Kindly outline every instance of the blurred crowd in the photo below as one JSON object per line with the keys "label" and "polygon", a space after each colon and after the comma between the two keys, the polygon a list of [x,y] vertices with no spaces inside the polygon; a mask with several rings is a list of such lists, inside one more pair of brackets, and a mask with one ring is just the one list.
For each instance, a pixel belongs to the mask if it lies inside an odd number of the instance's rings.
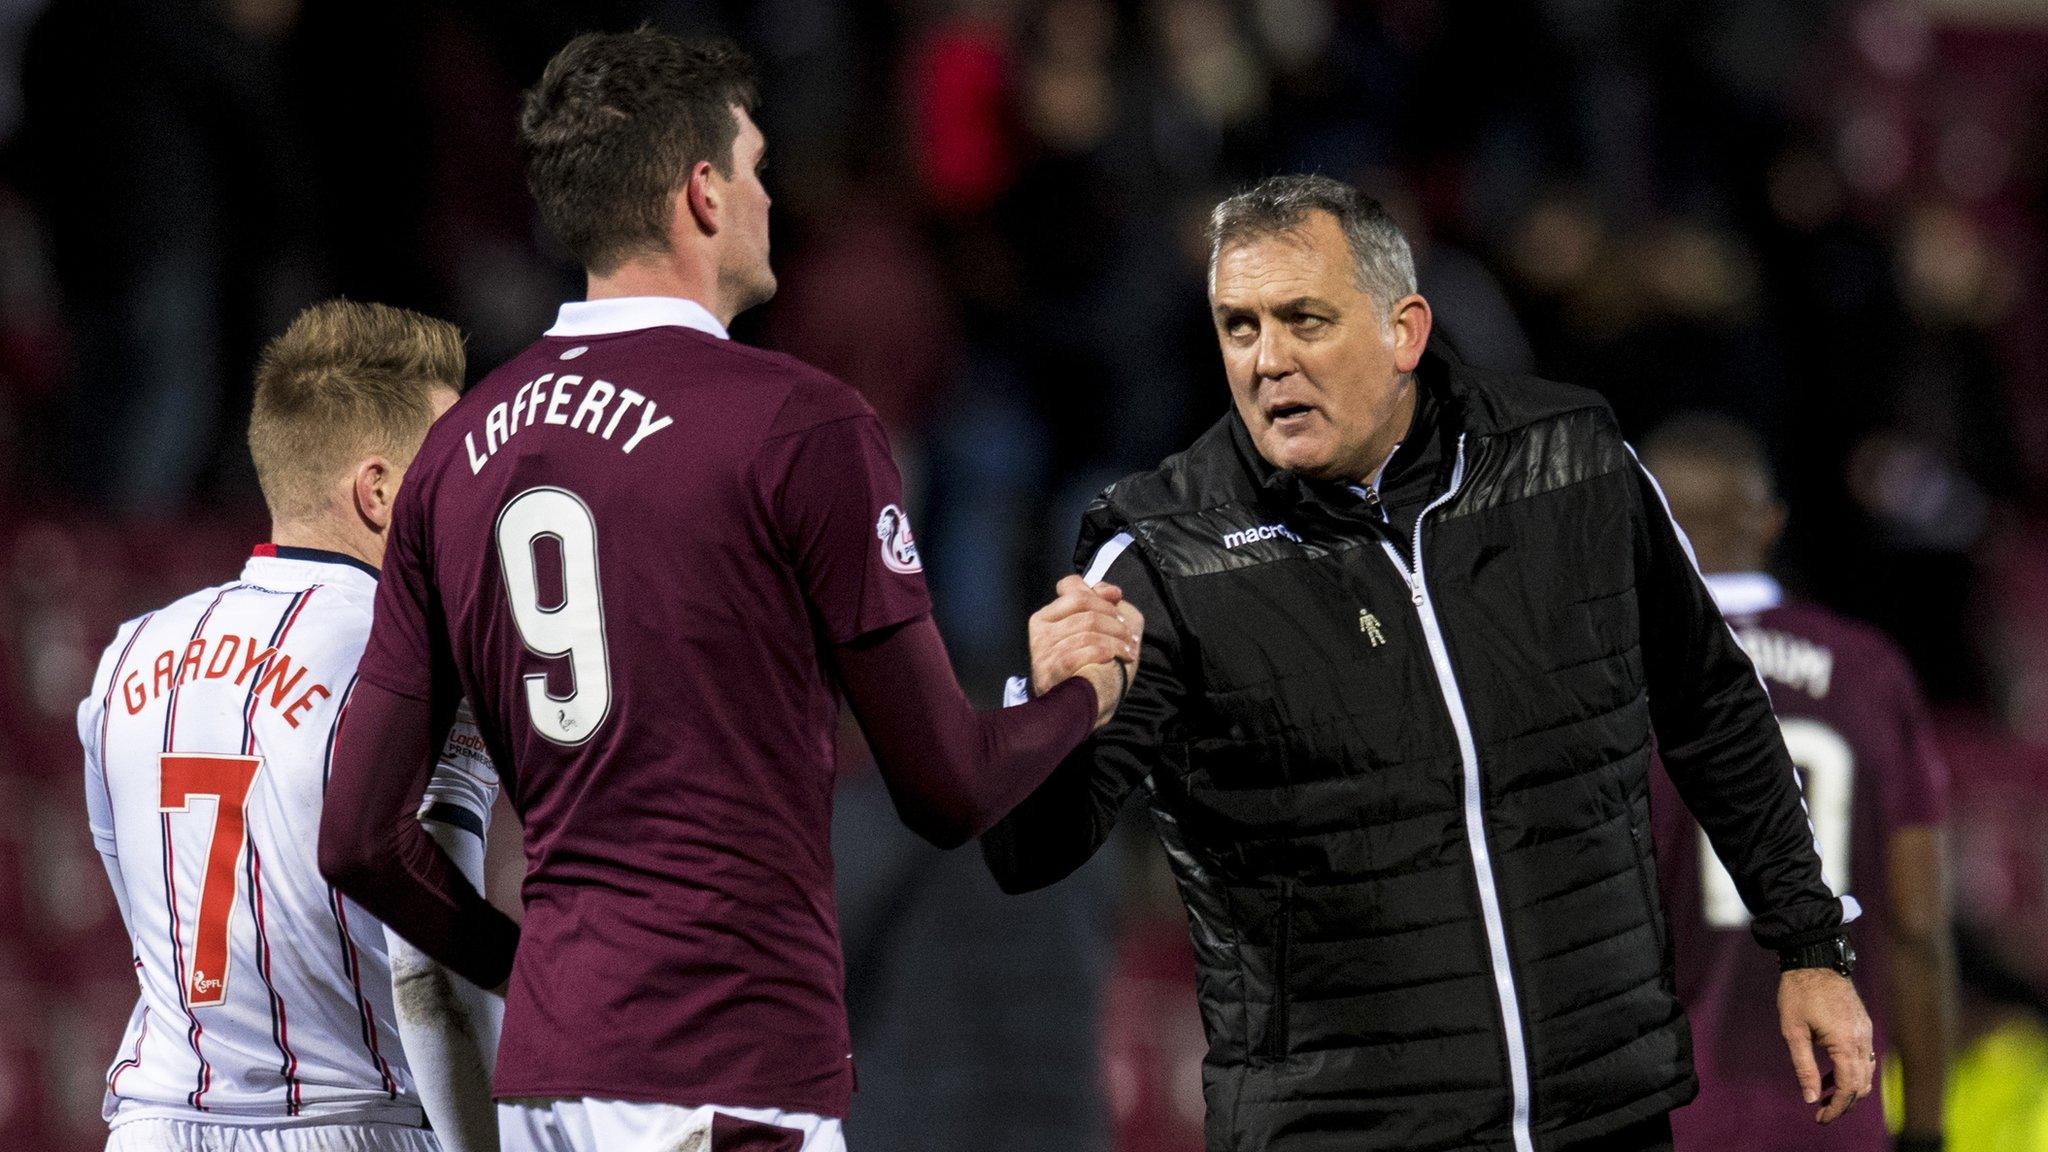
{"label": "blurred crowd", "polygon": [[[1679,410],[1717,409],[1756,424],[1773,446],[1792,512],[1783,574],[1814,598],[1883,626],[1904,644],[1940,714],[1956,783],[1959,907],[1969,934],[1970,1036],[2048,1060],[2048,234],[2048,19],[1985,0],[1672,0],[610,0],[0,0],[0,527],[0,1145],[96,1147],[98,1081],[132,994],[120,933],[82,825],[69,714],[115,621],[228,572],[264,525],[242,438],[253,351],[306,303],[334,294],[411,306],[458,322],[478,374],[529,342],[581,283],[537,230],[512,130],[519,91],[573,31],[636,25],[732,35],[761,65],[781,293],[735,333],[819,364],[862,389],[892,428],[943,628],[964,675],[991,691],[1022,656],[1022,621],[1069,563],[1079,507],[1103,484],[1178,449],[1227,405],[1203,298],[1207,208],[1250,177],[1310,169],[1349,179],[1383,200],[1407,232],[1441,328],[1469,359],[1599,388],[1636,438]],[[970,852],[939,855],[894,828],[878,783],[851,769],[836,833],[862,1088],[851,1136],[866,1149],[1195,1148],[1199,1048],[1182,927],[1141,834],[1059,890],[1005,903]],[[1997,1106],[2048,1137],[2040,1084]]]}

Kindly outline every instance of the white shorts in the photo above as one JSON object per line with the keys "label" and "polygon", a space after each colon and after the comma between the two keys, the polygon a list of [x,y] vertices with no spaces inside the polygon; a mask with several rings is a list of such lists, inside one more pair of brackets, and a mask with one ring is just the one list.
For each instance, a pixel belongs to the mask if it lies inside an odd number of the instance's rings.
{"label": "white shorts", "polygon": [[441,1152],[435,1137],[426,1129],[395,1124],[371,1123],[310,1124],[287,1127],[247,1126],[144,1117],[122,1123],[112,1128],[105,1152]]}
{"label": "white shorts", "polygon": [[725,1152],[847,1152],[840,1119],[766,1109],[706,1105],[693,1108],[678,1105],[584,1098],[502,1099],[497,1106],[501,1152]]}

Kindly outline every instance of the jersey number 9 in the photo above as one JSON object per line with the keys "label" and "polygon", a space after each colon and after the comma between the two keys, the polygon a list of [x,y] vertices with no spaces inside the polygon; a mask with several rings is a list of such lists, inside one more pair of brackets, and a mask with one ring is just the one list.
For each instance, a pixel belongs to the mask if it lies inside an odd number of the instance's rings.
{"label": "jersey number 9", "polygon": [[[495,536],[506,596],[523,644],[533,654],[549,660],[567,659],[573,685],[564,697],[550,694],[546,671],[524,674],[529,715],[536,732],[553,743],[572,747],[588,742],[609,715],[611,690],[594,518],[588,506],[572,492],[551,485],[523,490],[505,505],[498,518]],[[553,603],[543,604],[537,548],[543,538],[552,538],[559,555],[560,595]]]}

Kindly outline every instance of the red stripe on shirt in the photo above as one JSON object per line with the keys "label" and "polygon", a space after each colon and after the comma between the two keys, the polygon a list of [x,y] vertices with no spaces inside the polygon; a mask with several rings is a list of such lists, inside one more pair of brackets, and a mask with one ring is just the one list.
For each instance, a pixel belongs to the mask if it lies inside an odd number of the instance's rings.
{"label": "red stripe on shirt", "polygon": [[[344,903],[341,894],[330,886],[330,903],[343,952],[344,966],[349,975],[359,1011],[363,1037],[370,1055],[391,1098],[396,1099],[397,1086],[379,1049],[373,1012],[362,991],[359,957],[347,924]],[[323,785],[331,768],[333,755],[356,681],[353,676],[345,688],[327,741],[323,764]]]}
{"label": "red stripe on shirt", "polygon": [[[243,755],[254,752],[253,721],[258,702],[258,687],[268,671],[274,655],[257,666],[262,670],[253,673],[243,711],[244,726]],[[325,585],[316,584],[295,595],[268,643],[268,647],[274,651],[282,644],[312,595]]]}
{"label": "red stripe on shirt", "polygon": [[265,983],[273,1017],[273,1036],[284,1062],[280,1069],[286,1088],[288,1115],[298,1116],[302,1100],[301,1086],[296,1076],[298,1061],[289,1044],[288,1015],[283,998],[272,980],[272,952],[267,937],[265,902],[261,880],[260,854],[252,841],[249,846],[248,865],[258,944],[259,969]]}
{"label": "red stripe on shirt", "polygon": [[[166,721],[166,731],[163,750],[168,753],[174,749],[176,715],[182,684],[183,654],[182,650],[179,654],[179,664],[173,678],[173,685],[169,696]],[[244,586],[238,584],[222,590],[200,617],[190,638],[195,641],[202,634],[208,620],[227,594]]]}
{"label": "red stripe on shirt", "polygon": [[160,814],[166,888],[169,907],[176,979],[180,1006],[188,1020],[188,1041],[199,1063],[198,1083],[193,1092],[188,1094],[188,1102],[197,1110],[208,1111],[202,1102],[204,1093],[210,1086],[210,1065],[203,1054],[200,1042],[203,1030],[187,999],[182,944],[181,919],[175,889],[176,863],[168,813]]}
{"label": "red stripe on shirt", "polygon": [[[142,1021],[137,1040],[130,1057],[116,1065],[108,1078],[108,1089],[110,1094],[118,1096],[118,1077],[126,1071],[139,1067],[141,1053],[146,1040],[150,1016],[149,1004],[144,1003]],[[138,959],[136,966],[139,970],[141,966]]]}

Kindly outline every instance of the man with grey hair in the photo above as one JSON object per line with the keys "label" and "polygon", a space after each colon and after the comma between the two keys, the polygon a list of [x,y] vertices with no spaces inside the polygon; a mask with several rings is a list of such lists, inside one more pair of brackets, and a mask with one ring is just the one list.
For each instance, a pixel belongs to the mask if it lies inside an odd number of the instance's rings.
{"label": "man with grey hair", "polygon": [[1145,660],[1120,711],[982,842],[990,868],[1009,892],[1057,882],[1103,843],[1128,792],[1144,787],[1188,910],[1209,1052],[1204,1071],[1210,1151],[1669,1149],[1668,1112],[1695,1093],[1686,1020],[1675,998],[1649,838],[1649,776],[1653,744],[1751,910],[1754,937],[1780,955],[1779,1017],[1802,1097],[1827,1124],[1872,1090],[1871,1024],[1848,977],[1854,961],[1841,929],[1858,909],[1829,891],[1765,689],[1720,618],[1656,489],[1593,392],[1469,367],[1437,338],[1403,238],[1378,205],[1328,178],[1284,175],[1224,201],[1213,214],[1210,301],[1234,410],[1183,453],[1107,489],[1086,513],[1076,560],[1088,580],[1111,579],[1146,617]]}

